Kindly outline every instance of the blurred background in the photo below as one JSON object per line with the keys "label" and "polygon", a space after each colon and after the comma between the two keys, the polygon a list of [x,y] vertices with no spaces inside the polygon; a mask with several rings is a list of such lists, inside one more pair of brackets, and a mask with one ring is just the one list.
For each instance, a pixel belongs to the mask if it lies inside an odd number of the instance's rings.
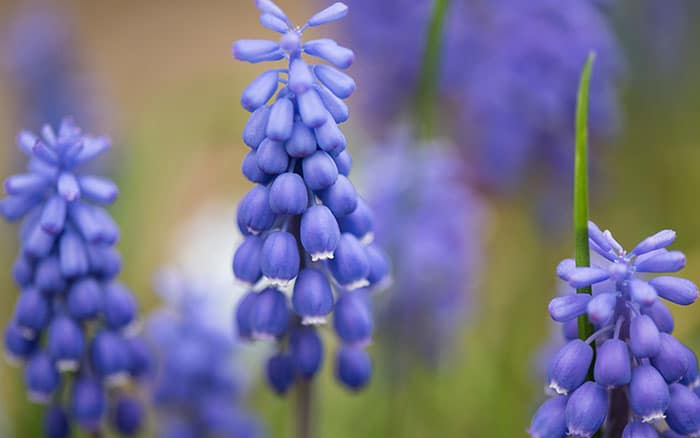
{"label": "blurred background", "polygon": [[[120,188],[120,199],[111,210],[123,230],[119,248],[125,259],[122,280],[136,293],[144,316],[160,304],[152,288],[152,275],[164,264],[178,263],[188,271],[226,279],[236,242],[235,205],[251,185],[240,173],[240,163],[247,149],[239,138],[248,114],[239,105],[240,92],[261,69],[231,59],[230,44],[238,38],[270,37],[259,25],[252,0],[166,1],[66,1],[51,3],[0,0],[0,176],[10,175],[25,165],[13,142],[19,129],[38,129],[43,121],[57,117],[55,108],[68,108],[88,131],[110,134],[115,144],[109,156],[102,159],[101,171],[114,177]],[[470,196],[479,197],[480,230],[475,233],[470,222],[467,232],[479,237],[478,268],[471,264],[449,287],[470,289],[462,324],[455,326],[440,361],[419,361],[399,373],[379,341],[371,349],[376,366],[372,384],[360,394],[350,393],[333,383],[332,367],[326,366],[316,386],[319,437],[522,436],[542,395],[543,381],[538,371],[538,353],[556,335],[545,307],[557,290],[555,265],[573,253],[567,179],[543,178],[542,168],[531,167],[506,190],[476,183]],[[596,5],[620,46],[622,64],[614,92],[620,104],[615,135],[595,147],[591,214],[601,227],[610,228],[627,247],[660,229],[673,228],[679,237],[675,246],[689,257],[684,276],[700,282],[700,233],[697,189],[700,185],[700,124],[700,47],[700,4],[693,0],[610,0]],[[362,193],[371,194],[362,169],[384,150],[369,145],[384,138],[366,122],[367,100],[378,98],[362,91],[378,67],[358,42],[353,69],[359,89],[349,102],[353,115],[345,130],[356,165],[353,176]],[[11,437],[38,436],[40,409],[26,401],[21,371],[2,362],[0,372],[0,435]],[[289,399],[275,397],[262,382],[255,353],[242,349],[249,384],[248,407],[261,418],[271,436],[289,436],[293,412]],[[2,222],[0,228],[0,321],[10,318],[17,291],[10,278],[10,267],[17,250],[16,227]],[[677,319],[677,337],[697,351],[700,347],[700,317],[693,307],[671,309]],[[294,22],[302,22],[324,2],[279,0]],[[362,15],[351,20],[352,29],[334,25],[325,28],[346,45],[362,33]],[[401,343],[419,342],[421,327],[418,323],[400,334]],[[566,196],[552,195],[542,185],[560,185]],[[390,27],[402,8],[396,8],[383,18]],[[468,63],[471,51],[454,52]],[[538,94],[537,84],[530,84],[530,93]],[[428,342],[446,342],[438,336]],[[461,154],[453,160],[470,160]],[[545,94],[547,82],[539,84]]]}

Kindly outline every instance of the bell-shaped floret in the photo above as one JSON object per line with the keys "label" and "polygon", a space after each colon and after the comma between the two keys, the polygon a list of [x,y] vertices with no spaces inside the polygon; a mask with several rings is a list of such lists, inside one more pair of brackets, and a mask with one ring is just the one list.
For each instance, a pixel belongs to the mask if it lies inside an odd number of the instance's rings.
{"label": "bell-shaped floret", "polygon": [[294,381],[294,364],[290,356],[279,352],[268,359],[266,367],[266,375],[268,383],[277,394],[282,395],[286,393]]}
{"label": "bell-shaped floret", "polygon": [[646,315],[641,315],[633,318],[630,325],[630,348],[635,357],[640,358],[646,358],[655,356],[659,352],[661,341],[659,330],[652,319]]}
{"label": "bell-shaped floret", "polygon": [[688,305],[694,303],[698,297],[698,288],[692,281],[682,278],[666,276],[660,276],[649,281],[649,284],[655,289],[659,296],[677,304],[684,305]]}
{"label": "bell-shaped floret", "polygon": [[565,438],[567,435],[567,429],[565,413],[568,397],[564,396],[557,396],[547,400],[539,407],[532,420],[528,433],[534,438]]}
{"label": "bell-shaped floret", "polygon": [[338,245],[335,251],[333,259],[329,261],[330,270],[336,282],[346,289],[351,290],[367,286],[369,284],[368,277],[370,273],[370,267],[368,258],[364,248],[354,235],[347,233],[342,233]]}
{"label": "bell-shaped floret", "polygon": [[287,172],[277,176],[270,187],[269,192],[269,201],[271,211],[276,214],[287,215],[297,215],[301,214],[306,210],[309,201],[307,188],[301,176],[292,172]]}
{"label": "bell-shaped floret", "polygon": [[300,258],[296,240],[291,233],[284,231],[275,231],[267,236],[263,244],[261,255],[261,271],[269,280],[275,284],[283,285],[287,284],[296,277],[299,271],[300,263]]}
{"label": "bell-shaped floret", "polygon": [[555,357],[550,367],[548,375],[549,387],[557,393],[562,395],[566,395],[573,391],[584,383],[593,358],[593,350],[590,346],[580,339],[576,339],[571,341],[561,348]]}
{"label": "bell-shaped floret", "polygon": [[601,344],[597,349],[594,370],[594,377],[596,382],[607,388],[625,386],[631,381],[632,366],[630,354],[627,346],[625,342],[619,339],[609,339]]}
{"label": "bell-shaped floret", "polygon": [[677,433],[691,437],[700,436],[700,399],[693,391],[682,385],[673,383],[670,387],[670,403],[666,412],[666,421],[671,429]]}
{"label": "bell-shaped floret", "polygon": [[284,294],[275,288],[267,288],[258,294],[253,302],[251,312],[251,325],[253,337],[259,339],[273,339],[284,334],[287,329],[289,314],[287,306],[287,300]]}
{"label": "bell-shaped floret", "polygon": [[319,336],[315,329],[310,327],[301,327],[292,331],[289,341],[289,352],[293,362],[295,371],[304,379],[309,379],[313,378],[320,368],[323,360],[323,345]]}
{"label": "bell-shaped floret", "polygon": [[339,382],[351,390],[359,390],[368,384],[371,378],[372,370],[372,365],[371,360],[367,352],[362,348],[345,345],[341,347],[336,356],[336,360],[335,375]]}
{"label": "bell-shaped floret", "polygon": [[569,434],[578,437],[585,437],[590,438],[600,429],[606,417],[608,408],[608,394],[606,389],[602,386],[594,382],[589,381],[580,386],[570,397],[565,412],[566,420]]}
{"label": "bell-shaped floret", "polygon": [[56,389],[58,388],[60,381],[60,375],[48,353],[44,351],[39,351],[28,360],[25,371],[25,381],[28,391],[29,399],[37,403],[47,403]]}
{"label": "bell-shaped floret", "polygon": [[326,322],[326,316],[333,310],[334,299],[331,287],[324,273],[317,269],[313,268],[308,268],[301,271],[298,276],[295,283],[292,299],[293,308],[297,315],[302,316],[302,324],[317,324]]}
{"label": "bell-shaped floret", "polygon": [[241,201],[238,207],[237,216],[239,227],[244,234],[258,234],[261,232],[269,230],[274,224],[276,217],[270,208],[269,197],[269,190],[265,186],[257,185],[248,192]]}
{"label": "bell-shaped floret", "polygon": [[340,230],[336,219],[329,208],[323,205],[317,205],[309,208],[302,216],[300,228],[300,238],[305,251],[311,255],[312,261],[322,260],[332,258],[340,240]]}
{"label": "bell-shaped floret", "polygon": [[80,326],[77,322],[65,315],[59,315],[54,318],[49,327],[48,332],[47,350],[50,356],[60,371],[73,371],[77,370],[84,351],[85,345],[84,335]]}
{"label": "bell-shaped floret", "polygon": [[373,324],[371,312],[367,298],[361,290],[354,292],[347,292],[341,295],[336,304],[334,312],[334,329],[339,338],[345,343],[351,345],[363,346],[368,344],[371,340],[373,328]]}
{"label": "bell-shaped floret", "polygon": [[651,363],[661,374],[668,384],[679,382],[686,374],[688,370],[688,359],[683,345],[671,335],[664,333],[660,333],[660,347],[658,353],[651,358]]}
{"label": "bell-shaped floret", "polygon": [[655,368],[650,365],[641,365],[634,368],[632,372],[632,378],[628,388],[628,393],[631,410],[636,415],[642,418],[644,422],[652,422],[664,418],[664,414],[669,404],[670,398],[669,389],[667,384],[663,377]]}
{"label": "bell-shaped floret", "polygon": [[252,285],[258,282],[262,276],[261,265],[261,258],[263,243],[263,239],[258,236],[251,235],[246,237],[243,242],[236,250],[233,261],[233,271],[237,279],[246,283]]}

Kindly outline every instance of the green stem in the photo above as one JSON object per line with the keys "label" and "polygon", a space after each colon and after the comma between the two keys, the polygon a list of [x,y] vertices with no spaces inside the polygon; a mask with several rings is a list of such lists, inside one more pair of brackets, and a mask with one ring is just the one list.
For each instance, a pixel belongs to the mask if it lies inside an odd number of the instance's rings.
{"label": "green stem", "polygon": [[[588,227],[589,196],[588,191],[588,108],[590,80],[595,54],[591,53],[588,57],[582,73],[579,87],[576,114],[576,135],[574,181],[574,221],[575,243],[575,259],[577,267],[586,267],[590,266]],[[578,319],[579,337],[584,340],[593,334],[594,329],[588,320],[585,314]],[[577,293],[592,294],[592,287],[578,288]]]}
{"label": "green stem", "polygon": [[[590,267],[590,260],[588,228],[589,209],[588,178],[588,120],[590,80],[596,53],[591,52],[587,59],[581,75],[577,99],[574,180],[574,222],[575,244],[575,261],[577,267]],[[578,318],[578,334],[580,339],[585,340],[594,333],[594,328],[585,314]],[[578,288],[576,293],[592,294],[591,286],[583,288]],[[593,380],[592,365],[587,379]],[[594,437],[602,437],[602,431],[598,431]],[[595,354],[595,343],[591,344]]]}
{"label": "green stem", "polygon": [[437,117],[435,103],[437,95],[437,87],[440,68],[440,61],[442,37],[442,30],[450,0],[435,0],[431,21],[429,25],[422,64],[421,74],[416,97],[416,123],[420,137],[427,140],[433,136]]}
{"label": "green stem", "polygon": [[313,438],[314,434],[314,427],[312,419],[312,400],[313,396],[312,391],[312,385],[311,380],[299,379],[296,385],[296,393],[297,397],[296,402],[296,438]]}

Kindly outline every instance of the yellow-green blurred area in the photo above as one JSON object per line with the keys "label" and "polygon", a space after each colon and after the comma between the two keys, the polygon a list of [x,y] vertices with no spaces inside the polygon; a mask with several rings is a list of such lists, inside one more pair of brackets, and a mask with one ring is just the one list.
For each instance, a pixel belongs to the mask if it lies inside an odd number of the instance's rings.
{"label": "yellow-green blurred area", "polygon": [[[151,287],[151,275],[161,264],[170,262],[179,244],[171,238],[208,202],[224,199],[233,207],[250,186],[240,173],[241,161],[247,149],[239,138],[247,114],[239,105],[240,92],[261,68],[232,60],[231,41],[268,35],[258,24],[252,0],[165,1],[105,0],[60,2],[73,15],[82,68],[93,74],[108,109],[102,128],[114,138],[112,173],[120,187],[120,198],[111,210],[123,230],[119,248],[124,258],[123,281],[137,294],[144,315],[159,302]],[[573,236],[544,230],[533,214],[534,199],[525,188],[521,195],[491,200],[481,284],[477,287],[471,319],[449,359],[435,370],[419,368],[401,386],[391,389],[378,347],[372,347],[376,371],[370,388],[358,394],[349,393],[333,382],[332,367],[328,362],[316,384],[316,413],[320,437],[523,437],[531,415],[542,396],[543,382],[533,366],[539,349],[549,340],[553,329],[546,306],[556,290],[555,263],[573,253]],[[603,227],[610,228],[627,248],[663,227],[676,230],[679,237],[673,248],[685,251],[688,261],[684,276],[700,282],[700,171],[700,84],[696,59],[681,59],[679,69],[656,77],[652,63],[622,14],[616,20],[634,51],[621,92],[624,112],[622,136],[598,160],[602,169],[592,190],[591,215]],[[27,402],[20,369],[0,364],[0,419],[9,437],[39,437],[40,409]],[[15,133],[21,127],[15,109],[16,94],[8,75],[0,76],[0,179],[16,171]],[[250,405],[267,424],[270,437],[291,436],[294,397],[275,398],[261,381],[250,390]],[[18,292],[10,278],[10,268],[17,250],[16,226],[0,222],[0,323],[8,322]],[[696,350],[700,349],[700,306],[676,307],[671,308],[677,320],[676,336]],[[278,0],[294,21],[303,21],[314,8],[311,1]],[[0,29],[5,29],[22,1],[0,0]],[[357,116],[347,127],[349,139],[364,138]],[[698,33],[685,35],[685,43],[697,51]],[[351,153],[364,145],[350,142]],[[235,217],[228,219],[234,234]]]}

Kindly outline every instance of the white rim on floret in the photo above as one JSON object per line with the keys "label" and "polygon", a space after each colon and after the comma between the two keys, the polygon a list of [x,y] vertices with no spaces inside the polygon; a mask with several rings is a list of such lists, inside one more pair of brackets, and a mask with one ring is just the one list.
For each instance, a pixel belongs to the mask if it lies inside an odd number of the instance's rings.
{"label": "white rim on floret", "polygon": [[568,395],[569,391],[559,386],[557,382],[552,380],[548,386],[548,388],[549,388],[556,392],[556,394],[561,395]]}
{"label": "white rim on floret", "polygon": [[369,285],[369,281],[365,278],[358,280],[345,285],[343,285],[343,287],[350,291],[353,290],[365,287]]}
{"label": "white rim on floret", "polygon": [[646,416],[642,417],[642,422],[645,423],[649,423],[653,424],[657,421],[665,419],[666,417],[663,411],[658,411],[650,414]]}
{"label": "white rim on floret", "polygon": [[63,359],[65,360],[60,360],[56,362],[56,366],[60,372],[70,372],[77,371],[79,367],[79,363],[77,360],[67,359]]}
{"label": "white rim on floret", "polygon": [[312,254],[311,255],[312,262],[316,262],[321,260],[332,259],[334,258],[334,251],[329,251],[325,252],[321,252]]}
{"label": "white rim on floret", "polygon": [[301,321],[302,325],[309,326],[322,325],[327,323],[327,318],[324,316],[304,316]]}

